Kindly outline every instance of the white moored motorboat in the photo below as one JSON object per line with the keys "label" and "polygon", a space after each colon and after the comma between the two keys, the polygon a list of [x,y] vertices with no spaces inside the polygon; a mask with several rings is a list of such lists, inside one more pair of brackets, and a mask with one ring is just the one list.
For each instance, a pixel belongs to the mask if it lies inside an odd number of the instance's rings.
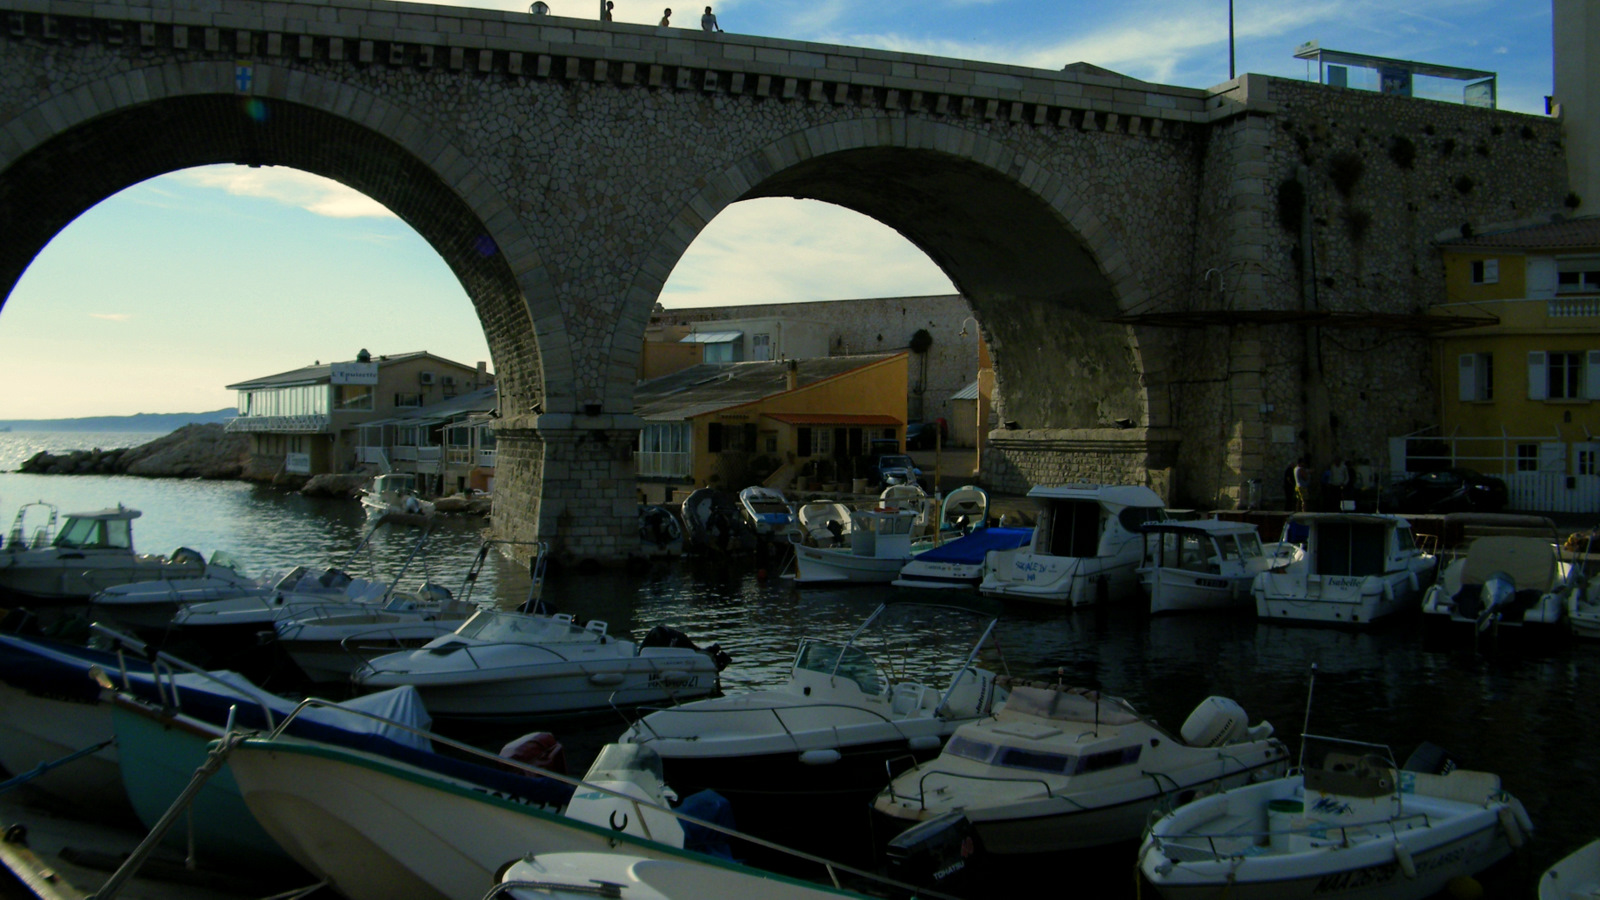
{"label": "white moored motorboat", "polygon": [[369,519],[375,521],[381,519],[401,524],[423,524],[435,513],[435,504],[422,498],[417,488],[416,474],[387,472],[375,476],[370,484],[361,494],[360,501]]}
{"label": "white moored motorboat", "polygon": [[[801,641],[786,683],[770,690],[742,692],[654,711],[640,719],[617,740],[648,745],[661,757],[668,781],[685,791],[711,789],[728,798],[744,826],[763,834],[796,823],[825,806],[837,826],[881,788],[890,760],[930,759],[955,729],[988,714],[1006,695],[993,673],[973,664],[991,636],[996,620],[963,609],[916,603],[881,604],[844,642],[810,638]],[[881,642],[881,650],[906,652],[912,632],[892,623],[916,617],[921,633],[939,635],[939,645],[916,657],[942,661],[945,671],[902,672],[898,680],[862,647]],[[950,652],[951,634],[976,635],[969,652]],[[757,827],[756,821],[773,818],[772,827]]]}
{"label": "white moored motorboat", "polygon": [[619,892],[615,896],[638,900],[706,900],[710,898],[760,898],[764,900],[826,900],[840,897],[867,900],[867,895],[775,874],[706,859],[656,859],[631,853],[569,852],[526,856],[507,869],[498,887],[488,897],[507,897],[516,900],[587,900],[596,896],[597,884]]}
{"label": "white moored motorboat", "polygon": [[[20,536],[24,528],[19,521],[6,545],[0,549],[0,596],[7,595],[31,604],[82,604],[104,589],[128,583],[161,580],[175,581],[219,574],[210,568],[201,554],[189,548],[179,548],[170,556],[135,553],[131,522],[143,514],[138,510],[119,505],[114,508],[67,514],[64,524],[50,536],[50,525],[30,543]],[[39,543],[47,535],[48,543]]]}
{"label": "white moored motorboat", "polygon": [[1550,866],[1541,876],[1538,886],[1538,900],[1593,900],[1600,895],[1600,839],[1587,844]]}
{"label": "white moored motorboat", "polygon": [[939,505],[937,532],[932,535],[932,547],[917,553],[901,569],[893,584],[900,587],[946,589],[968,589],[977,587],[983,578],[986,558],[990,551],[1016,549],[1031,540],[1032,528],[1004,528],[988,526],[989,497],[983,489],[973,485],[964,485],[945,496]]}
{"label": "white moored motorboat", "polygon": [[1258,618],[1275,622],[1366,626],[1379,619],[1416,608],[1424,590],[1433,580],[1438,559],[1417,545],[1409,521],[1396,515],[1344,513],[1300,513],[1290,516],[1284,524],[1284,543],[1298,543],[1302,533],[1304,553],[1257,576],[1252,588]]}
{"label": "white moored motorboat", "polygon": [[777,489],[758,485],[745,488],[739,492],[738,497],[743,516],[757,535],[781,534],[789,529],[795,520],[795,512],[782,493]]}
{"label": "white moored motorboat", "polygon": [[986,595],[1058,605],[1076,606],[1129,596],[1136,590],[1136,569],[1142,559],[1143,541],[1139,530],[1144,522],[1167,518],[1161,498],[1147,486],[1076,484],[1035,487],[1027,494],[1041,505],[1031,542],[1019,549],[990,553],[980,591]]}
{"label": "white moored motorboat", "polygon": [[716,691],[723,653],[715,646],[701,651],[675,630],[659,625],[638,644],[608,635],[606,622],[594,619],[580,626],[570,615],[542,615],[483,608],[450,634],[434,639],[418,649],[379,656],[356,667],[351,677],[357,688],[368,691],[403,685],[416,686],[428,709],[438,718],[481,719],[514,719],[699,697]]}
{"label": "white moored motorboat", "polygon": [[965,724],[953,735],[938,758],[905,771],[876,797],[873,806],[896,830],[926,822],[926,827],[909,829],[891,844],[891,852],[925,860],[939,873],[960,860],[943,860],[916,847],[959,847],[942,832],[972,830],[982,851],[989,854],[1040,853],[1099,846],[1138,837],[1150,812],[1163,803],[1182,803],[1199,792],[1279,777],[1288,769],[1288,752],[1265,722],[1250,728],[1244,711],[1233,700],[1209,697],[1189,716],[1178,736],[1172,734],[1119,698],[1057,686],[1018,684],[995,716]]}
{"label": "white moored motorboat", "polygon": [[[1142,588],[1150,600],[1150,613],[1221,609],[1252,605],[1251,587],[1256,575],[1272,566],[1290,563],[1292,555],[1270,556],[1263,550],[1255,524],[1214,519],[1198,520],[1172,520],[1144,523],[1144,563],[1137,569]],[[1294,545],[1278,544],[1292,550]]]}
{"label": "white moored motorboat", "polygon": [[1232,900],[1290,900],[1328,896],[1360,897],[1364,900],[1417,900],[1438,893],[1453,878],[1475,874],[1521,846],[1533,829],[1520,802],[1502,790],[1497,775],[1457,768],[1444,775],[1399,769],[1385,746],[1306,736],[1303,774],[1224,791],[1179,807],[1154,824],[1139,851],[1139,869],[1164,899],[1186,900],[1226,896]]}
{"label": "white moored motorboat", "polygon": [[887,583],[893,581],[903,567],[915,554],[912,541],[912,532],[919,517],[917,510],[894,507],[851,510],[851,524],[837,545],[822,546],[812,542],[807,534],[797,531],[789,532],[794,552],[795,571],[793,577],[796,584],[843,582],[866,583]]}
{"label": "white moored motorboat", "polygon": [[1469,626],[1482,633],[1526,626],[1551,632],[1564,625],[1569,605],[1583,592],[1582,569],[1560,558],[1559,546],[1551,539],[1527,536],[1487,535],[1474,539],[1465,556],[1445,566],[1436,583],[1427,589],[1421,606],[1428,621]]}

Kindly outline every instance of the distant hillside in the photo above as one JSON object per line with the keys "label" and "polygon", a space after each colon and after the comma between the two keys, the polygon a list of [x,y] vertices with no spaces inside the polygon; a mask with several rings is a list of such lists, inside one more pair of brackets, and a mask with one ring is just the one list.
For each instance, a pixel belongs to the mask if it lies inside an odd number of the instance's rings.
{"label": "distant hillside", "polygon": [[126,416],[107,416],[42,420],[0,420],[0,428],[15,431],[82,432],[124,432],[167,433],[189,424],[221,423],[238,415],[237,410],[232,407],[211,412],[195,413],[152,414],[145,413]]}

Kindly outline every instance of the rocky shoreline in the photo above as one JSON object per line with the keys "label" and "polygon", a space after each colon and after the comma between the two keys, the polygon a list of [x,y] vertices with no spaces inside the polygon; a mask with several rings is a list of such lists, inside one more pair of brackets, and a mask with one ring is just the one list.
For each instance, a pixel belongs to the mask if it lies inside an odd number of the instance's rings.
{"label": "rocky shoreline", "polygon": [[[266,475],[251,469],[248,436],[227,433],[222,423],[190,424],[148,443],[132,448],[80,450],[56,454],[43,450],[21,464],[18,471],[25,474],[64,475],[100,475],[123,474],[153,478],[199,478],[209,480],[249,480],[266,481],[313,496],[357,498],[371,478],[371,473],[327,474],[305,478],[300,476]],[[488,498],[455,496],[434,500],[437,512],[488,515]]]}

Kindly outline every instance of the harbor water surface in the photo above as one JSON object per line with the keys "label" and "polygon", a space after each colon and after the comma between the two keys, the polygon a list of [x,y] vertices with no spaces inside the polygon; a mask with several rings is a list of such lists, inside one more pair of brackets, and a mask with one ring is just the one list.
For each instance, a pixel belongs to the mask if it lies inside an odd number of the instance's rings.
{"label": "harbor water surface", "polygon": [[[981,664],[1017,677],[1057,681],[1120,695],[1174,731],[1207,695],[1231,696],[1255,721],[1269,720],[1294,752],[1302,731],[1389,745],[1400,760],[1423,740],[1443,746],[1464,767],[1494,772],[1527,807],[1537,831],[1525,854],[1483,879],[1490,897],[1531,897],[1539,871],[1600,832],[1600,644],[1475,647],[1466,633],[1451,641],[1426,641],[1415,617],[1369,632],[1257,624],[1252,614],[1149,617],[1135,597],[1080,610],[991,603],[973,594],[921,593],[886,587],[797,587],[781,576],[781,562],[751,558],[663,562],[630,571],[555,572],[543,593],[559,610],[608,621],[611,633],[641,637],[653,624],[672,624],[702,646],[716,641],[733,656],[721,679],[725,693],[781,684],[801,636],[845,636],[885,599],[958,603],[998,616],[998,652],[986,651]],[[12,472],[32,451],[137,445],[152,435],[0,434],[0,522],[7,527],[21,504],[44,499],[66,512],[124,504],[144,511],[133,532],[137,550],[166,553],[179,546],[230,553],[251,574],[288,564],[340,564],[353,574],[391,577],[415,545],[409,533],[381,534],[353,555],[365,525],[359,504],[350,500],[309,498],[275,488],[228,481],[158,480],[119,476],[34,476]],[[443,517],[402,583],[428,578],[457,591],[487,523],[482,519]],[[1098,896],[1136,895],[1132,844],[1125,849],[1074,860],[1076,882]],[[912,622],[898,641],[894,665],[953,664],[966,649],[934,625]],[[526,565],[495,557],[473,590],[474,599],[514,604],[527,594]],[[565,734],[577,772],[589,762],[582,754],[622,730],[622,720],[609,712]],[[485,735],[484,745],[511,735]]]}

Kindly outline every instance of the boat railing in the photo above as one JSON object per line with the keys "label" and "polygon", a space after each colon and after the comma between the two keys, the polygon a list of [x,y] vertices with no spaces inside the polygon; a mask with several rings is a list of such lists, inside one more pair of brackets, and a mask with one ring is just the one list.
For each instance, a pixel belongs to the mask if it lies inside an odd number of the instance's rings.
{"label": "boat railing", "polygon": [[616,789],[538,767],[522,761],[497,755],[482,749],[406,723],[396,721],[368,711],[345,707],[335,702],[316,698],[307,698],[263,737],[269,742],[281,739],[291,724],[302,712],[314,707],[332,707],[348,714],[359,716],[408,732],[476,762],[500,768],[510,768],[526,776],[540,777],[586,791],[598,792],[629,804],[648,839],[655,840],[650,831],[645,811],[660,814],[744,842],[823,868],[835,889],[842,889],[841,874],[867,880],[877,886],[891,888],[911,897],[926,897],[938,900],[958,900],[951,896],[897,881],[876,873],[857,868],[767,840],[718,823],[691,816],[663,804],[648,801]]}
{"label": "boat railing", "polygon": [[1241,842],[1251,846],[1265,846],[1274,838],[1303,837],[1320,843],[1316,846],[1350,847],[1358,839],[1372,840],[1382,837],[1399,838],[1401,832],[1417,827],[1430,828],[1434,823],[1430,813],[1419,812],[1373,822],[1341,824],[1308,821],[1305,825],[1287,828],[1209,833],[1188,833],[1164,836],[1148,831],[1153,847],[1171,858],[1179,858],[1188,862],[1206,861],[1205,854],[1209,854],[1210,861],[1223,861],[1241,856]]}
{"label": "boat railing", "polygon": [[[748,719],[769,716],[776,721],[781,732],[798,744],[795,734],[783,717],[785,711],[803,712],[838,709],[862,713],[869,717],[868,722],[859,724],[894,724],[894,720],[880,711],[850,704],[838,703],[809,703],[803,706],[738,709],[674,707],[638,707],[637,712],[641,714],[636,724],[649,731],[655,740],[667,740],[684,737],[684,735],[662,735],[648,720],[650,713],[668,711],[677,714],[713,715],[734,718]],[[692,732],[703,739],[706,735],[702,732]],[[880,720],[873,723],[869,718]],[[766,732],[763,734],[774,734],[778,732]]]}
{"label": "boat railing", "polygon": [[179,672],[194,675],[217,686],[225,695],[242,700],[253,701],[260,709],[267,727],[274,727],[275,715],[264,698],[243,692],[239,686],[186,661],[149,647],[143,642],[102,623],[91,623],[90,630],[112,641],[112,651],[117,655],[122,685],[118,686],[102,673],[99,678],[93,675],[103,688],[132,693],[132,680],[124,651],[131,650],[149,661],[159,704],[181,712],[181,693],[175,679]]}

